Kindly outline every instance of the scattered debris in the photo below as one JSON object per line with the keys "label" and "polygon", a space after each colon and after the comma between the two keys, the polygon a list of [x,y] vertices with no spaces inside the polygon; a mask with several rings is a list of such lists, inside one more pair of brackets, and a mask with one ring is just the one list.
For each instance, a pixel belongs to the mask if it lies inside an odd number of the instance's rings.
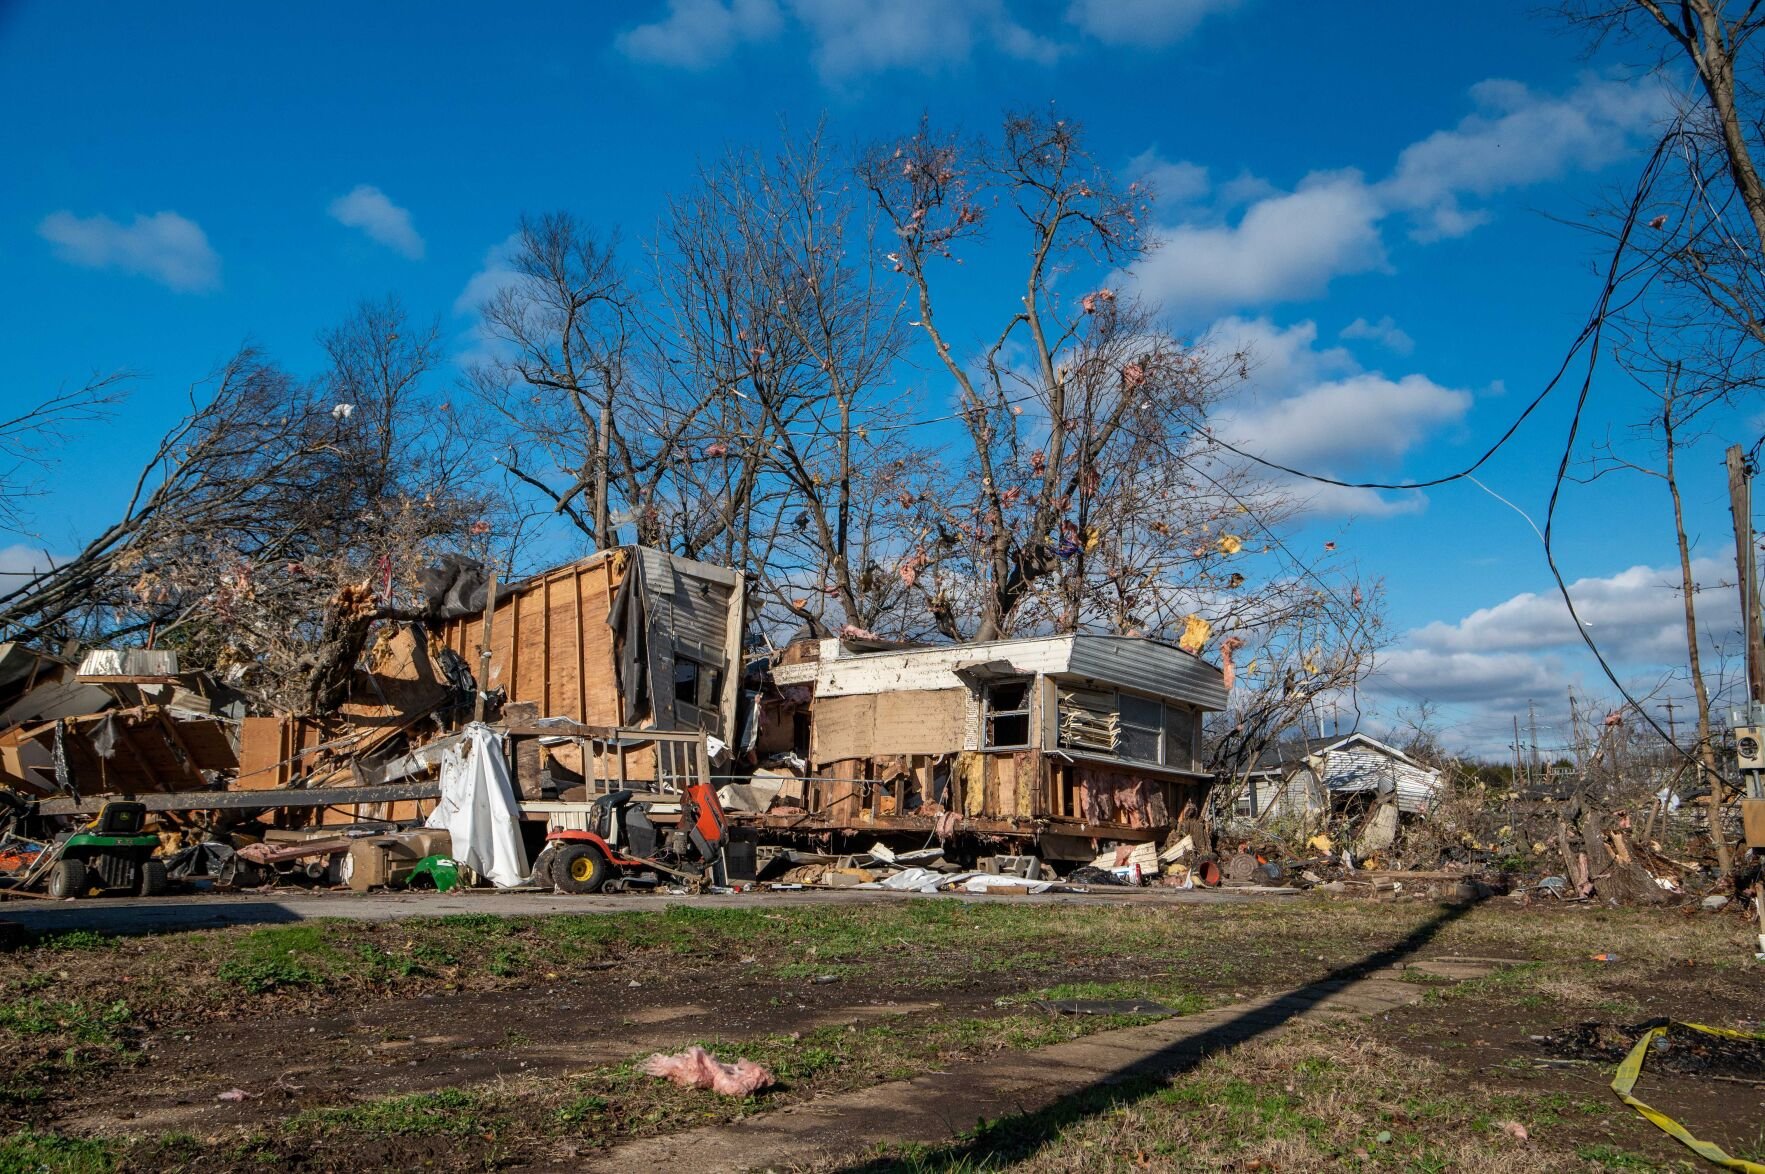
{"label": "scattered debris", "polygon": [[1051,1014],[1074,1015],[1131,1015],[1169,1017],[1178,1014],[1175,1010],[1151,1000],[1129,999],[1109,1000],[1089,999],[1036,1000],[1035,1006]]}

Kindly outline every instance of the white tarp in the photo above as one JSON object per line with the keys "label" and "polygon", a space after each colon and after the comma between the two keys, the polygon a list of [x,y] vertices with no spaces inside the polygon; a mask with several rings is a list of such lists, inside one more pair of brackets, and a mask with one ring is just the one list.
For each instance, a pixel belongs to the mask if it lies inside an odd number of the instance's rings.
{"label": "white tarp", "polygon": [[853,886],[857,888],[884,889],[898,891],[937,892],[939,885],[947,879],[950,875],[921,868],[909,868],[881,880]]}
{"label": "white tarp", "polygon": [[1021,877],[973,872],[950,874],[919,868],[909,868],[882,880],[853,886],[858,888],[930,893],[960,889],[976,893],[985,893],[991,890],[1011,890],[1034,894],[1049,891],[1053,882],[1029,880]]}
{"label": "white tarp", "polygon": [[440,774],[441,800],[426,821],[427,826],[447,829],[452,837],[452,855],[460,863],[501,889],[516,886],[527,881],[530,871],[519,829],[519,811],[496,732],[483,723],[470,723],[463,732],[461,744],[443,755]]}

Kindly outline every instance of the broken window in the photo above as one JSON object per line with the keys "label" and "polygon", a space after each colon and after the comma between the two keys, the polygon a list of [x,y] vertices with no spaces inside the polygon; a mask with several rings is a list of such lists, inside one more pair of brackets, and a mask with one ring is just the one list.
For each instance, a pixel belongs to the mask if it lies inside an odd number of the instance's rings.
{"label": "broken window", "polygon": [[1166,764],[1189,770],[1193,765],[1194,716],[1185,709],[1167,706],[1153,698],[1110,690],[1062,687],[1059,693],[1058,727],[1060,747],[1155,764]]}
{"label": "broken window", "polygon": [[674,697],[677,704],[684,704],[700,709],[715,711],[720,708],[723,674],[721,669],[714,669],[688,657],[676,656],[674,663]]}
{"label": "broken window", "polygon": [[1168,765],[1184,769],[1193,769],[1197,759],[1197,736],[1200,726],[1196,712],[1186,707],[1167,704],[1165,712],[1165,753],[1164,762]]}
{"label": "broken window", "polygon": [[1117,748],[1120,732],[1120,721],[1114,692],[1063,688],[1059,694],[1059,744],[1063,747],[1113,754]]}
{"label": "broken window", "polygon": [[701,667],[696,661],[677,656],[674,662],[674,696],[676,701],[696,706],[698,702],[701,672]]}
{"label": "broken window", "polygon": [[990,748],[1017,748],[1029,745],[1030,719],[1030,680],[997,681],[988,685],[985,692],[985,747]]}

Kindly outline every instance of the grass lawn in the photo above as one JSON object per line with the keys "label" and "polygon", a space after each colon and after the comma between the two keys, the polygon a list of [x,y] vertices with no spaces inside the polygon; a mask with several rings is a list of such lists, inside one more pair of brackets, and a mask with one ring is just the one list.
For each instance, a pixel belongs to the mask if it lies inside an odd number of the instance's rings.
{"label": "grass lawn", "polygon": [[[1605,1057],[1557,1054],[1545,1038],[1587,1021],[1623,1026],[1658,1014],[1732,1026],[1758,1014],[1759,969],[1746,951],[1749,927],[1724,916],[1594,909],[1519,910],[1497,901],[1461,913],[1433,905],[1311,900],[1243,905],[892,902],[737,909],[681,906],[606,916],[416,918],[396,923],[324,922],[123,939],[71,934],[0,956],[0,1170],[481,1168],[562,1162],[592,1168],[594,1153],[617,1140],[722,1122],[991,1055],[1020,1052],[1145,1020],[1119,1016],[1052,1017],[1036,1004],[1045,998],[1151,999],[1184,1014],[1320,979],[1409,940],[1418,956],[1465,955],[1530,961],[1479,980],[1425,984],[1420,1004],[1362,1024],[1297,1026],[1216,1055],[1177,1078],[1116,1086],[1023,1118],[1004,1115],[943,1147],[864,1155],[872,1169],[1656,1169],[1691,1158],[1611,1096]],[[1740,1156],[1765,1157],[1761,1088],[1661,1069],[1637,1092]],[[638,1072],[645,1055],[694,1043],[772,1067],[781,1087],[745,1101],[677,1089]]]}

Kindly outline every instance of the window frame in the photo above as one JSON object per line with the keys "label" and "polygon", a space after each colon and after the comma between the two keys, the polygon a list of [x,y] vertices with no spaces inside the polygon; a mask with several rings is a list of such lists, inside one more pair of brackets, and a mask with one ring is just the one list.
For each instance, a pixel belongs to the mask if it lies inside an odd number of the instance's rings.
{"label": "window frame", "polygon": [[[699,657],[676,651],[672,662],[673,684],[673,704],[677,707],[682,705],[689,706],[698,713],[706,713],[720,716],[722,712],[722,700],[723,670]],[[684,683],[680,678],[682,665],[690,665],[693,669],[693,695],[690,699],[681,696],[680,689]]]}
{"label": "window frame", "polygon": [[[982,750],[1018,750],[1031,748],[1034,743],[1034,725],[1033,720],[1036,677],[1011,677],[986,681],[981,690],[981,718],[980,741]],[[993,737],[994,721],[996,717],[1022,718],[1024,730],[1023,740],[1019,742],[996,742]],[[995,709],[993,695],[995,688],[1020,684],[1024,690],[1022,707],[1003,710]]]}
{"label": "window frame", "polygon": [[[1117,720],[1123,733],[1119,739],[1115,756],[1126,762],[1137,762],[1161,766],[1166,765],[1168,746],[1168,724],[1167,707],[1162,700],[1118,689],[1115,691]],[[1126,731],[1130,729],[1143,734],[1151,730],[1155,732],[1157,745],[1154,758],[1144,758],[1123,753],[1127,739]],[[1136,702],[1149,705],[1156,709],[1158,723],[1156,727],[1149,727],[1137,721],[1129,722],[1124,699],[1130,699]]]}
{"label": "window frame", "polygon": [[[1119,730],[1115,750],[1109,750],[1069,743],[1060,736],[1058,716],[1055,723],[1057,748],[1065,751],[1114,760],[1127,764],[1138,764],[1194,773],[1196,760],[1195,745],[1200,730],[1200,718],[1191,708],[1133,690],[1110,686],[1087,685],[1072,691],[1110,696]],[[1145,735],[1152,728],[1129,718],[1123,706],[1123,698],[1159,708],[1158,745],[1156,757],[1147,758],[1130,755],[1123,750],[1129,729]],[[1173,711],[1186,723],[1186,739],[1175,739],[1172,725]],[[1172,763],[1173,748],[1180,756],[1181,762]]]}

